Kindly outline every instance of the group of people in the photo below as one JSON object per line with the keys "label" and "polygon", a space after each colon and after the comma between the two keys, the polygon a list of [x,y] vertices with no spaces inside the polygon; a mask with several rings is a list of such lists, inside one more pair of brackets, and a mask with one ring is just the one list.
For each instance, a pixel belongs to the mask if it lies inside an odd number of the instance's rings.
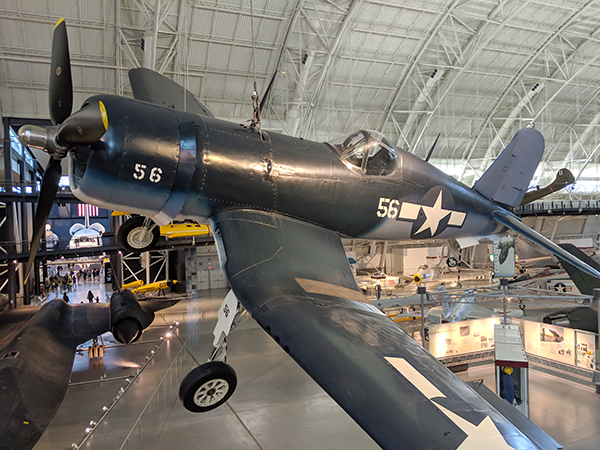
{"label": "group of people", "polygon": [[77,279],[75,276],[68,274],[62,275],[64,276],[56,275],[52,276],[48,278],[47,283],[46,281],[47,286],[46,290],[53,291],[57,290],[59,293],[61,289],[67,292],[72,292],[75,287],[76,289]]}
{"label": "group of people", "polygon": [[[55,291],[57,297],[62,293],[62,297],[65,302],[70,303],[71,301],[68,294],[75,291],[80,283],[89,283],[99,281],[101,276],[101,269],[82,269],[76,270],[73,264],[67,264],[66,268],[59,265],[51,269],[51,274],[40,287],[40,291],[42,295],[42,299],[46,296],[50,295],[50,292]],[[99,303],[99,297],[95,296],[90,289],[86,297],[89,303]]]}
{"label": "group of people", "polygon": [[58,266],[55,273],[48,278],[44,286],[44,291],[57,291],[58,294],[61,291],[71,292],[76,289],[77,285],[82,282],[90,282],[97,281],[101,274],[100,269],[82,269],[75,271],[71,268],[68,267],[66,271],[64,270],[62,266]]}
{"label": "group of people", "polygon": [[[99,303],[99,297],[94,295],[93,293],[90,289],[86,297],[87,298],[89,303],[95,303],[93,302]],[[70,303],[70,299],[66,290],[63,294],[63,299],[66,303]]]}

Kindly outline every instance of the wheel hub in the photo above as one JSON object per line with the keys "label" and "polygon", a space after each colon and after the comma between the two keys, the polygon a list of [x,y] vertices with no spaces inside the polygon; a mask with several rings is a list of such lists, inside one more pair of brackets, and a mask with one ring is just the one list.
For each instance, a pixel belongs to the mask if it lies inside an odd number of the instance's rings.
{"label": "wheel hub", "polygon": [[226,395],[229,390],[229,383],[223,379],[218,378],[216,379],[210,380],[200,386],[194,394],[194,403],[199,406],[204,407],[208,407],[217,403]]}
{"label": "wheel hub", "polygon": [[132,247],[137,248],[142,248],[147,246],[151,244],[153,239],[153,233],[142,226],[131,231],[127,237],[128,244]]}

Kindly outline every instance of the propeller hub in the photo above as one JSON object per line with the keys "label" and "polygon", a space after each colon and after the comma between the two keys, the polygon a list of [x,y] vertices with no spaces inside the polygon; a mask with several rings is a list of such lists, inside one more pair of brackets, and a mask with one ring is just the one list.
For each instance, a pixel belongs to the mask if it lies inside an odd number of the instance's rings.
{"label": "propeller hub", "polygon": [[18,139],[23,145],[42,149],[52,155],[63,157],[66,155],[67,147],[61,146],[54,140],[59,127],[55,126],[49,127],[43,127],[32,125],[23,125],[18,131]]}

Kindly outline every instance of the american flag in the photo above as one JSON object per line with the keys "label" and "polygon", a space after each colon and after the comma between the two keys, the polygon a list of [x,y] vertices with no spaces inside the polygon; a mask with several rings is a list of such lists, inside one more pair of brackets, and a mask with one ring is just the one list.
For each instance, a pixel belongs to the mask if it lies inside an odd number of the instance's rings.
{"label": "american flag", "polygon": [[99,216],[99,207],[87,204],[78,204],[77,215],[80,216],[85,216],[86,214],[86,209],[90,217]]}

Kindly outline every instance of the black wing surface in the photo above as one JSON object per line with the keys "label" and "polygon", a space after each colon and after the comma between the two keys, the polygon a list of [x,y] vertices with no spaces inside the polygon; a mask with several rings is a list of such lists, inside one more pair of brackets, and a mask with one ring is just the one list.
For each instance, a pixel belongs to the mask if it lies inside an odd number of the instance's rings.
{"label": "black wing surface", "polygon": [[221,261],[235,295],[269,335],[384,449],[545,449],[562,448],[529,420],[535,436],[527,429],[522,430],[441,364],[392,321],[364,300],[351,271],[340,239],[335,233],[310,224],[270,213],[245,210],[230,210],[213,217],[213,228]]}
{"label": "black wing surface", "polygon": [[[581,293],[587,295],[594,295],[593,289],[600,288],[600,279],[591,276],[577,268],[560,256],[557,256],[562,266],[566,271]],[[586,263],[593,268],[600,271],[600,265],[588,255],[574,245],[569,243],[564,244],[559,244],[561,248],[573,255],[580,260]]]}
{"label": "black wing surface", "polygon": [[0,450],[31,449],[44,432],[60,405],[67,389],[77,345],[110,330],[110,315],[109,306],[105,304],[89,305],[69,305],[61,300],[53,300],[41,308],[30,317],[26,317],[27,310],[21,316],[26,320],[18,325],[12,320],[12,315],[2,315],[2,319],[11,322],[12,331],[4,336],[0,348]]}
{"label": "black wing surface", "polygon": [[128,73],[133,93],[135,99],[182,111],[186,111],[198,114],[204,116],[213,117],[213,114],[186,89],[168,78],[152,70],[145,68],[131,69]]}

